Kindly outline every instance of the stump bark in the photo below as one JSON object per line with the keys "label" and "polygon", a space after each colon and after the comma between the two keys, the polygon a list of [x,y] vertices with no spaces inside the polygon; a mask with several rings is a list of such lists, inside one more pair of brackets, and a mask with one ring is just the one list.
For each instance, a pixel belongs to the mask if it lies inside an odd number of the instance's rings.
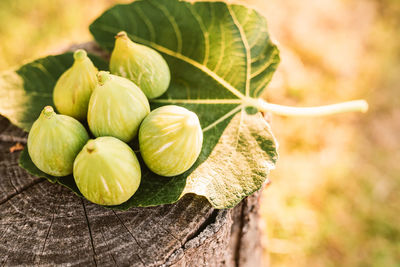
{"label": "stump bark", "polygon": [[206,199],[195,195],[188,195],[175,204],[146,208],[133,208],[127,211],[113,211],[91,203],[80,198],[64,187],[30,175],[18,166],[19,152],[11,152],[10,148],[18,142],[25,145],[27,134],[9,123],[7,119],[0,117],[0,266],[26,265],[51,266],[56,265],[109,266],[260,266],[261,252],[258,225],[258,193],[245,199],[235,208],[227,210],[214,210]]}

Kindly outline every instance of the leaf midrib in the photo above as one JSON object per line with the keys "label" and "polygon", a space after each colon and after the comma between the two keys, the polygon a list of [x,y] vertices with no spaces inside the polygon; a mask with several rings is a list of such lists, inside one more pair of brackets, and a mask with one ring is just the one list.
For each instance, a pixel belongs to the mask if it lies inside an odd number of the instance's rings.
{"label": "leaf midrib", "polygon": [[[128,34],[131,38],[140,43],[145,44],[163,53],[181,60],[193,66],[202,71],[212,78],[220,84],[227,90],[237,97],[242,100],[249,95],[250,85],[251,64],[249,46],[248,48],[247,40],[243,32],[243,28],[242,28],[230,9],[230,5],[227,5],[227,8],[236,27],[237,27],[241,37],[241,39],[245,48],[246,56],[246,96],[228,82],[222,78],[213,71],[206,66],[190,58],[156,43],[142,38],[136,35],[129,33]],[[120,29],[112,27],[104,26],[104,24],[99,24],[101,25],[96,27],[98,28],[111,33],[114,33]]]}
{"label": "leaf midrib", "polygon": [[148,44],[150,46],[166,54],[181,60],[189,64],[190,64],[199,69],[211,77],[219,83],[229,91],[240,99],[244,99],[245,97],[239,90],[234,87],[229,83],[205,66],[194,60],[181,54],[164,47],[153,42],[151,42],[131,34],[128,34],[134,37],[132,38],[135,39],[142,43]]}

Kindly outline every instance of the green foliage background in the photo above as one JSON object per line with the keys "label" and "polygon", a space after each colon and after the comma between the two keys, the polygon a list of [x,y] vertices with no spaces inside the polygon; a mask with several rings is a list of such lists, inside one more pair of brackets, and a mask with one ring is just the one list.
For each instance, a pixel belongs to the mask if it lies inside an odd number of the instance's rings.
{"label": "green foliage background", "polygon": [[[272,183],[264,192],[262,207],[266,249],[264,258],[274,266],[397,266],[400,261],[400,166],[400,144],[398,136],[400,125],[400,3],[396,0],[337,1],[297,0],[249,0],[235,2],[252,4],[266,15],[271,33],[279,42],[282,62],[265,97],[272,102],[295,105],[317,105],[356,98],[367,97],[371,107],[366,115],[350,114],[318,119],[306,119],[273,117],[272,126],[280,144],[280,159],[276,169],[270,175]],[[0,5],[0,71],[36,58],[61,51],[70,44],[91,40],[87,25],[103,11],[116,3],[126,3],[131,1],[84,0],[1,0]]]}

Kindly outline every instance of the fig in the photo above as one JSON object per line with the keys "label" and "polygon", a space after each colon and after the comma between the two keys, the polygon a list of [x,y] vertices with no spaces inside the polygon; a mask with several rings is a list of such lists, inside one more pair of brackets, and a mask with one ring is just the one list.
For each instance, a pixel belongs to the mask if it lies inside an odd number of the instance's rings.
{"label": "fig", "polygon": [[91,94],[97,83],[97,79],[96,75],[98,71],[84,50],[80,49],[74,52],[74,64],[60,76],[55,86],[53,94],[53,101],[59,113],[73,117],[81,121],[86,119],[87,115],[88,105]]}
{"label": "fig", "polygon": [[203,135],[199,120],[196,114],[182,107],[173,105],[167,105],[154,110],[145,118],[140,127],[139,132],[139,146],[141,155],[145,163],[151,171],[162,176],[173,176],[181,174],[190,168],[196,161],[201,151],[202,147]]}
{"label": "fig", "polygon": [[88,115],[88,122],[90,130],[96,137],[103,136],[112,136],[118,138],[124,142],[128,142],[134,138],[137,134],[140,123],[150,111],[149,103],[146,97],[140,89],[131,81],[125,78],[110,74],[101,70],[98,74],[98,84],[93,92],[89,102]]}
{"label": "fig", "polygon": [[168,88],[170,81],[170,71],[167,63],[163,57],[155,50],[149,47],[135,43],[127,36],[126,32],[120,31],[116,36],[115,46],[112,52],[110,62],[110,70],[112,74],[118,75],[129,79],[139,86],[139,87],[149,99],[152,99],[161,96]]}
{"label": "fig", "polygon": [[76,157],[89,138],[87,131],[81,123],[75,119],[69,116],[56,114],[51,106],[46,106],[41,113],[38,119],[33,124],[28,136],[28,152],[34,164],[42,171],[50,175],[57,176],[65,176],[71,174],[73,169],[73,163]]}
{"label": "fig", "polygon": [[139,162],[135,154],[128,145],[116,138],[112,137],[100,137],[93,140],[89,140],[77,157],[74,163],[73,173],[75,181],[80,191],[86,199],[94,203],[102,205],[118,205],[128,200],[138,189],[141,179],[141,171]]}

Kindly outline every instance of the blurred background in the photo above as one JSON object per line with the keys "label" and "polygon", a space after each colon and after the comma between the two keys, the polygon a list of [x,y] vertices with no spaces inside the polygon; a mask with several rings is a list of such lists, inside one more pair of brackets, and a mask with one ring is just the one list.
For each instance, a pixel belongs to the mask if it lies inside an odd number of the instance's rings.
{"label": "blurred background", "polygon": [[[265,95],[269,101],[281,104],[303,106],[321,105],[365,97],[371,106],[368,114],[344,114],[321,118],[296,118],[272,117],[272,127],[280,145],[280,158],[276,169],[269,175],[273,183],[263,192],[261,225],[264,231],[265,261],[272,266],[400,266],[400,32],[400,0],[248,0],[235,2],[248,4],[258,9],[268,19],[270,32],[280,49],[282,62]],[[93,0],[0,0],[0,72],[36,58],[61,51],[70,45],[92,40],[87,26],[107,8],[117,3],[126,3],[131,1]]]}

